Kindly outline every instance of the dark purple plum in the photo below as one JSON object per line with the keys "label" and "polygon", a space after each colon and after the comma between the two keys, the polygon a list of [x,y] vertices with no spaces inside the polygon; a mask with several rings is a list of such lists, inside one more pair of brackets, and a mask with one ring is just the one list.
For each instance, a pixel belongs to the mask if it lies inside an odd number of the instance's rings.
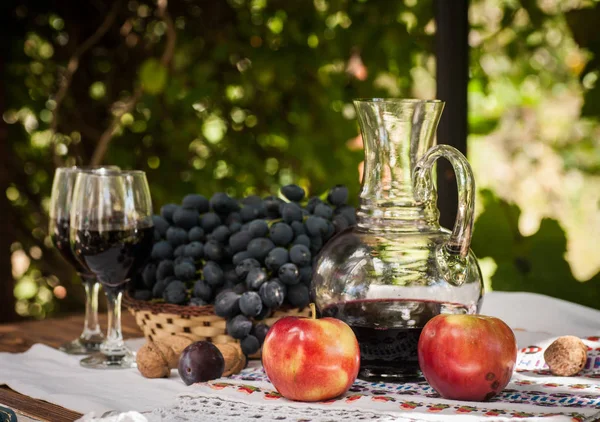
{"label": "dark purple plum", "polygon": [[200,341],[191,344],[184,349],[180,358],[178,368],[180,376],[186,385],[189,385],[200,382],[204,382],[222,377],[224,369],[224,359],[222,354],[216,346],[209,342],[205,341]]}

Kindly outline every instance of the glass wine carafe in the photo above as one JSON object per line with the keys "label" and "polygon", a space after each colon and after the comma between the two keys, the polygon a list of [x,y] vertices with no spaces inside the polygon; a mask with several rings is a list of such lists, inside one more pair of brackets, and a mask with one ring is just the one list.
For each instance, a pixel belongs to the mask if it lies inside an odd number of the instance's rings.
{"label": "glass wine carafe", "polygon": [[[428,320],[440,313],[477,313],[481,304],[483,289],[481,273],[474,255],[469,248],[472,234],[475,188],[471,169],[466,159],[458,150],[446,145],[435,145],[435,133],[444,105],[440,100],[426,100],[369,99],[355,101],[365,150],[364,176],[357,213],[357,226],[340,233],[325,246],[318,257],[314,272],[312,293],[321,315],[342,319],[352,327],[359,342],[361,354],[360,378],[400,380],[419,376],[417,345],[421,330]],[[452,233],[439,225],[439,212],[436,205],[437,195],[432,172],[435,161],[441,157],[447,158],[453,166],[457,178],[459,199],[457,219]]]}

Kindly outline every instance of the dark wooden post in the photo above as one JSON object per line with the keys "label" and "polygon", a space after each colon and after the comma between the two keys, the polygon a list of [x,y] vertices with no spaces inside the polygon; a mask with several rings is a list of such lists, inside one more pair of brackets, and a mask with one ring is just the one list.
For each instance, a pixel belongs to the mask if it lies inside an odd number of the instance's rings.
{"label": "dark wooden post", "polygon": [[[452,145],[466,155],[466,146],[468,129],[467,124],[467,94],[469,58],[468,51],[468,12],[469,0],[434,0],[436,27],[435,47],[436,63],[437,98],[447,102],[441,119],[437,135],[438,143]],[[441,226],[453,228],[457,207],[457,190],[452,167],[444,160],[439,160],[438,165],[438,206],[441,212],[440,219]]]}

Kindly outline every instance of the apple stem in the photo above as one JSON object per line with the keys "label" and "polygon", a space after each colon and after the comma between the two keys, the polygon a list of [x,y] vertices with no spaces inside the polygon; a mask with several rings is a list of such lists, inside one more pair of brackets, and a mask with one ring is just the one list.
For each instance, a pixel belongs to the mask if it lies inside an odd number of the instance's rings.
{"label": "apple stem", "polygon": [[310,303],[309,306],[311,311],[312,317],[312,319],[316,319],[316,307],[314,303]]}

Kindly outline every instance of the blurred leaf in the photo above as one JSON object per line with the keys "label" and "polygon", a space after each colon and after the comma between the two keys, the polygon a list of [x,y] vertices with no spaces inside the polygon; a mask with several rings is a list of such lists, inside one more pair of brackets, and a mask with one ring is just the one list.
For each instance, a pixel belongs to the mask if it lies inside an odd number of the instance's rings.
{"label": "blurred leaf", "polygon": [[140,67],[139,76],[140,82],[145,92],[152,94],[157,94],[163,91],[167,80],[167,70],[156,58],[151,58],[144,61]]}
{"label": "blurred leaf", "polygon": [[600,309],[600,274],[586,282],[580,282],[573,277],[569,264],[564,257],[567,245],[565,233],[555,219],[543,219],[539,229],[534,235],[524,237],[519,234],[518,228],[519,208],[498,198],[489,191],[482,191],[482,197],[485,209],[476,222],[472,247],[479,258],[489,257],[494,258],[498,268],[492,278],[492,286],[493,290],[516,291],[524,291],[540,293]]}

